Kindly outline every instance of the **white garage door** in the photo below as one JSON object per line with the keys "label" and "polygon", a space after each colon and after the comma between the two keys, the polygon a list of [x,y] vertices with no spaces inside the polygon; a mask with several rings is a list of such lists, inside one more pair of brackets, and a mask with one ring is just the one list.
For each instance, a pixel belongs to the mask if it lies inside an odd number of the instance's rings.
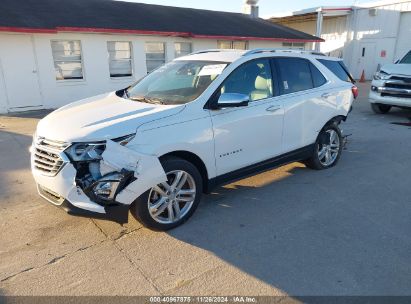
{"label": "white garage door", "polygon": [[400,58],[406,54],[407,52],[411,50],[411,12],[402,12],[401,15],[399,31],[399,34],[397,40],[396,49],[395,60],[399,59]]}
{"label": "white garage door", "polygon": [[37,108],[42,105],[42,100],[40,92],[39,82],[37,72],[37,67],[31,37],[27,35],[9,35],[5,34],[0,36],[1,45],[0,50],[1,71],[2,76],[0,88],[6,91],[5,94],[1,94],[0,99],[7,98],[7,108],[10,111],[17,111]]}

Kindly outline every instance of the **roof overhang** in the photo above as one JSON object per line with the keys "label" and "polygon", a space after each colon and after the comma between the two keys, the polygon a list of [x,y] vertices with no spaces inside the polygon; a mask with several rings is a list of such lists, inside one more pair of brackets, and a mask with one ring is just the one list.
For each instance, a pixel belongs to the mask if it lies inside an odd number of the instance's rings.
{"label": "roof overhang", "polygon": [[287,38],[265,37],[234,36],[212,35],[203,35],[186,32],[150,31],[145,30],[123,29],[94,28],[72,27],[58,27],[50,29],[40,28],[12,27],[0,27],[0,32],[27,33],[52,34],[68,32],[87,33],[114,34],[121,34],[125,35],[130,34],[134,35],[157,36],[166,36],[201,39],[216,39],[239,40],[250,40],[267,41],[290,42],[321,42],[325,40],[321,39],[291,39]]}
{"label": "roof overhang", "polygon": [[270,20],[276,23],[283,24],[298,22],[315,21],[320,11],[325,19],[335,17],[345,16],[351,14],[354,8],[350,7],[338,7],[328,6],[326,7],[316,7],[297,11],[283,15],[270,17]]}

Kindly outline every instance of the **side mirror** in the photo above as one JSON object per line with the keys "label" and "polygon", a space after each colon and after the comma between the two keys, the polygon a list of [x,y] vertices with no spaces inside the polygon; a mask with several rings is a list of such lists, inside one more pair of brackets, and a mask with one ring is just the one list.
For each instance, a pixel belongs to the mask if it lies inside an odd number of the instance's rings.
{"label": "side mirror", "polygon": [[222,93],[218,101],[217,106],[218,108],[235,107],[240,107],[247,106],[249,102],[249,96],[244,94],[236,93]]}

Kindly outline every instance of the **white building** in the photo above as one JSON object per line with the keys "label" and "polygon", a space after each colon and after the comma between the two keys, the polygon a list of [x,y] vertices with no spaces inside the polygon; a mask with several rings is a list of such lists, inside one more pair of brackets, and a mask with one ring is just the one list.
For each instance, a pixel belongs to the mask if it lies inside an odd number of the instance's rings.
{"label": "white building", "polygon": [[218,48],[242,48],[281,47],[283,42],[303,44],[321,40],[316,37],[243,14],[181,8],[115,1],[89,0],[39,0],[30,2],[23,0],[1,0],[0,5],[0,113],[34,109],[55,108],[73,101],[105,92],[124,88],[145,75],[154,68],[179,56],[203,49]]}
{"label": "white building", "polygon": [[320,7],[294,12],[290,14],[271,18],[271,21],[323,38],[326,42],[316,45],[309,46],[322,52],[336,56],[342,57],[355,78],[360,78],[363,70],[367,79],[371,79],[378,66],[387,63],[392,63],[411,49],[411,1],[401,0],[387,0],[349,7]]}

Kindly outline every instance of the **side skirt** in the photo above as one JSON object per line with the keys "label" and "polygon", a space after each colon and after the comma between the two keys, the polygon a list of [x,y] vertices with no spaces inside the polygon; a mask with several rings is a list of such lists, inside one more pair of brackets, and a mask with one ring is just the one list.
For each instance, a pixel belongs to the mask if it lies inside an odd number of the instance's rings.
{"label": "side skirt", "polygon": [[208,180],[207,191],[208,193],[217,186],[227,184],[243,178],[251,176],[257,173],[265,172],[269,170],[292,162],[304,160],[310,158],[312,155],[316,144],[312,144],[302,148],[292,151],[258,163],[221,175]]}

